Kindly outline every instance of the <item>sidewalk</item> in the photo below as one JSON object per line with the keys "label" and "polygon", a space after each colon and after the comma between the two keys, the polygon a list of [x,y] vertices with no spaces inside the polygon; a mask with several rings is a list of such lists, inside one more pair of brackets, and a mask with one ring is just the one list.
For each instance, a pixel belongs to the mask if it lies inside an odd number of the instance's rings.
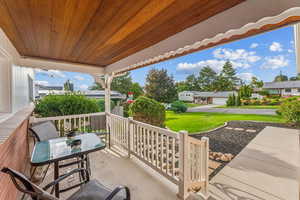
{"label": "sidewalk", "polygon": [[299,200],[299,176],[298,172],[299,168],[299,130],[282,128],[267,127],[252,140],[240,154],[233,160],[210,181],[210,186],[211,200],[239,200],[243,199],[252,200]]}

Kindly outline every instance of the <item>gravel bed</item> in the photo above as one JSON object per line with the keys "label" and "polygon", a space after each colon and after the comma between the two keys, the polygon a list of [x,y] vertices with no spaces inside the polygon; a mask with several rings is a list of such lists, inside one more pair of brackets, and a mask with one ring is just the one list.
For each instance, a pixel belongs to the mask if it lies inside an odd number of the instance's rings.
{"label": "gravel bed", "polygon": [[[200,139],[204,136],[210,138],[210,150],[214,152],[230,153],[235,157],[255,136],[267,126],[281,127],[288,128],[294,128],[287,125],[288,124],[276,123],[255,122],[251,121],[231,121],[226,125],[228,126],[212,131],[198,134],[190,135],[193,137]],[[219,172],[228,162],[224,162],[220,161],[221,165],[210,175],[210,179]],[[225,127],[239,128],[243,128],[245,130],[240,130],[228,129]],[[247,129],[251,129],[257,132],[246,132]]]}

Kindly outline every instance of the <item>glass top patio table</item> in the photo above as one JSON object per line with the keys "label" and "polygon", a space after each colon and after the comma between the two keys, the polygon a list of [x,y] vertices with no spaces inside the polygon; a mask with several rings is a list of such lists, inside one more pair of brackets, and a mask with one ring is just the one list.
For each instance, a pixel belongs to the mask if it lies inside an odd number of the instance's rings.
{"label": "glass top patio table", "polygon": [[[75,136],[73,139],[69,139],[66,137],[62,137],[36,143],[33,152],[31,159],[31,164],[34,166],[38,166],[47,164],[79,156],[103,149],[105,148],[105,145],[99,137],[93,133],[83,133]],[[81,139],[81,144],[79,148],[72,148],[71,145],[72,140]]]}

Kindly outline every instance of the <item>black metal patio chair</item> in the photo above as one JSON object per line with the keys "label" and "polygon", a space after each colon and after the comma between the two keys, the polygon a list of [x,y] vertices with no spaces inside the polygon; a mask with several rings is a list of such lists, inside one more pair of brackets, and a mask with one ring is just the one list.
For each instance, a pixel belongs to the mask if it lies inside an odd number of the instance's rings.
{"label": "black metal patio chair", "polygon": [[[82,168],[75,169],[57,179],[45,186],[45,187],[41,188],[30,181],[27,177],[20,173],[10,168],[5,167],[0,170],[9,175],[16,188],[23,193],[28,195],[34,200],[60,200],[53,195],[54,190],[54,186],[64,180],[68,177],[74,174],[83,172],[86,174],[85,179],[77,185],[82,185],[80,189],[67,198],[66,200],[130,200],[130,191],[128,187],[124,186],[119,186],[112,190],[102,184],[96,180],[90,180],[89,174],[86,169]],[[62,191],[64,192],[74,188],[71,187]],[[51,188],[53,189],[49,192],[46,191]]]}
{"label": "black metal patio chair", "polygon": [[[29,128],[29,130],[33,135],[35,139],[35,141],[34,143],[48,140],[58,138],[60,137],[56,127],[54,123],[51,121],[45,121],[47,122],[42,122],[34,124]],[[76,158],[78,159],[74,161],[64,162],[65,163],[59,165],[59,168],[69,167],[69,166],[77,164],[78,168],[80,168],[80,164],[82,163],[86,163],[86,166],[89,171],[89,173],[91,173],[90,166],[90,161],[88,155],[87,156]],[[44,173],[42,180],[43,181],[46,175],[49,168],[50,164],[48,164]],[[31,177],[34,175],[36,168],[33,169],[31,173]]]}

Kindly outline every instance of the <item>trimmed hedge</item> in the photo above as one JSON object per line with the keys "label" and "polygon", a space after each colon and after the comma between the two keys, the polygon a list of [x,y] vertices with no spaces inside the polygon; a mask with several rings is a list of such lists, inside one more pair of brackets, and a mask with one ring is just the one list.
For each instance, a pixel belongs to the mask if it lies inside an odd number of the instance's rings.
{"label": "trimmed hedge", "polygon": [[136,120],[139,121],[150,124],[155,126],[164,127],[165,117],[165,108],[163,105],[156,101],[152,99],[143,96],[139,96],[129,107],[131,116]]}
{"label": "trimmed hedge", "polygon": [[36,103],[34,113],[41,117],[47,117],[62,116],[66,115],[85,114],[89,113],[100,112],[100,108],[95,99],[90,99],[82,95],[73,93],[67,93],[69,94],[59,95],[55,95],[51,94],[44,97]]}
{"label": "trimmed hedge", "polygon": [[186,112],[188,107],[187,106],[186,104],[181,101],[174,101],[171,105],[170,111],[171,110],[176,113],[182,113]]}
{"label": "trimmed hedge", "polygon": [[284,119],[288,122],[296,125],[300,125],[300,101],[298,98],[292,97],[284,100],[280,107],[278,112],[276,113],[284,117]]}

